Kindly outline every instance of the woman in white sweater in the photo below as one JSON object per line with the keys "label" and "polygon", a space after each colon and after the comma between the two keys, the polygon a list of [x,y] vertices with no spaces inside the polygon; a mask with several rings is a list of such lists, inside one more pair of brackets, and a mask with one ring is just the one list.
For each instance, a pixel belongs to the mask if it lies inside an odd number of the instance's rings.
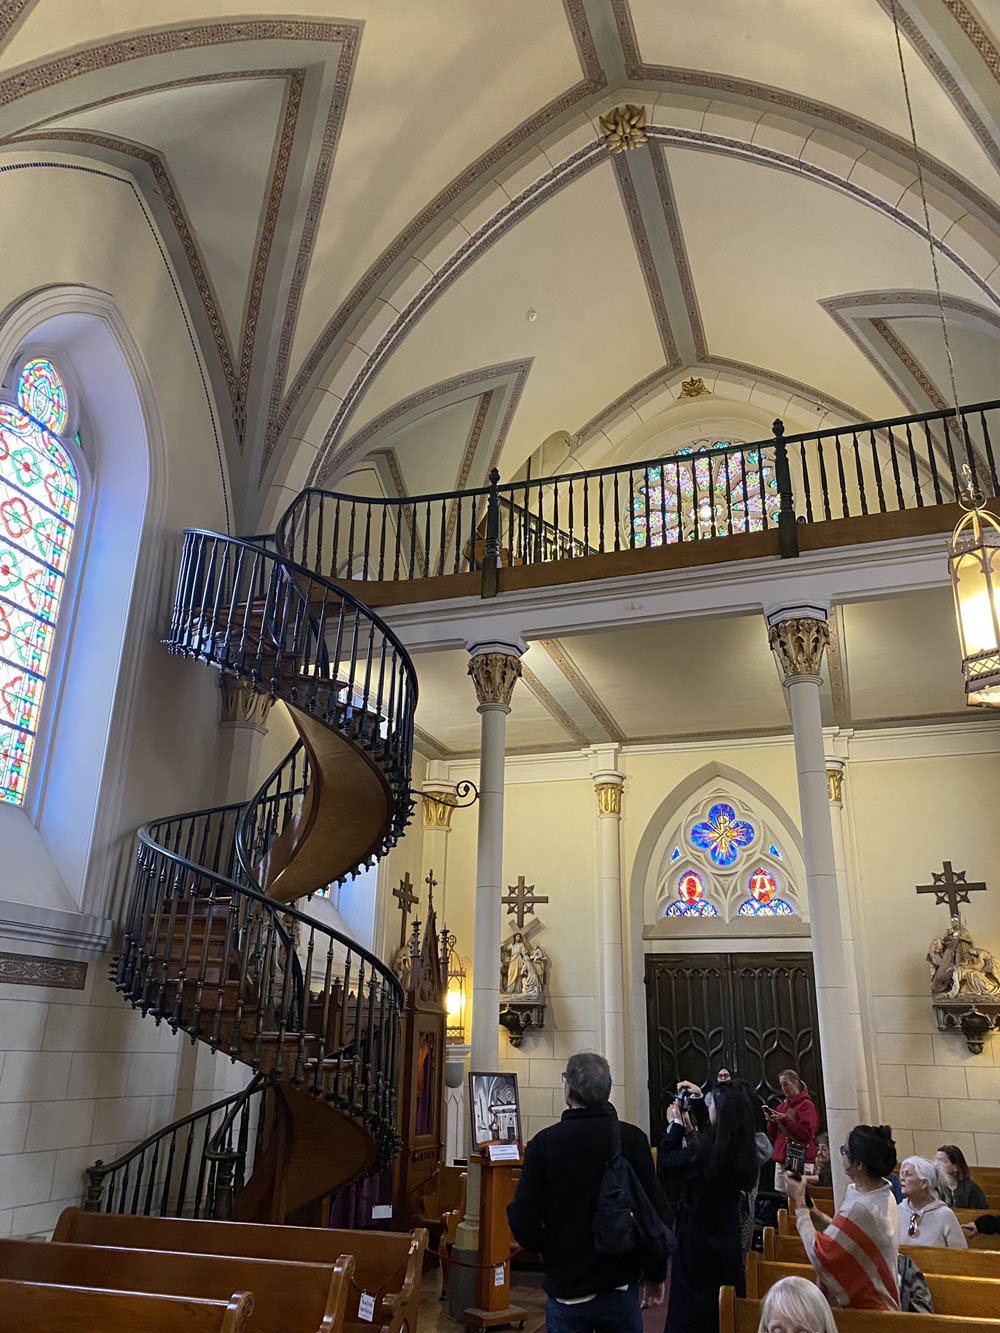
{"label": "woman in white sweater", "polygon": [[944,1201],[944,1184],[937,1164],[921,1157],[907,1157],[899,1170],[903,1199],[898,1205],[899,1217],[899,1234],[901,1244],[958,1248],[967,1248],[967,1240],[954,1213]]}

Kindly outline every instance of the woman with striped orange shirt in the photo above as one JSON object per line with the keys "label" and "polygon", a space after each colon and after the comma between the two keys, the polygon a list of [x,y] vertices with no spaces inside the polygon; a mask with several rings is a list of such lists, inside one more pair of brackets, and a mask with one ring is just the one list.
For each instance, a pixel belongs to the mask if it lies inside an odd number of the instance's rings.
{"label": "woman with striped orange shirt", "polygon": [[887,1177],[895,1165],[896,1151],[889,1127],[858,1125],[851,1132],[841,1150],[845,1171],[850,1181],[840,1209],[832,1219],[805,1204],[805,1182],[786,1177],[786,1189],[795,1213],[796,1225],[819,1282],[832,1306],[899,1311],[898,1270],[898,1212]]}

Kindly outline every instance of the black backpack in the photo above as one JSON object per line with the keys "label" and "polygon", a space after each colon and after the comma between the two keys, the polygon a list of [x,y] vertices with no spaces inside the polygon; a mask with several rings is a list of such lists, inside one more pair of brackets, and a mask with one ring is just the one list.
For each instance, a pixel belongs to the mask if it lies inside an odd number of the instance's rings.
{"label": "black backpack", "polygon": [[592,1226],[594,1246],[599,1253],[618,1255],[639,1252],[646,1258],[655,1261],[664,1261],[676,1248],[673,1235],[651,1203],[631,1164],[622,1152],[619,1120],[612,1108],[612,1123],[610,1153],[598,1190]]}

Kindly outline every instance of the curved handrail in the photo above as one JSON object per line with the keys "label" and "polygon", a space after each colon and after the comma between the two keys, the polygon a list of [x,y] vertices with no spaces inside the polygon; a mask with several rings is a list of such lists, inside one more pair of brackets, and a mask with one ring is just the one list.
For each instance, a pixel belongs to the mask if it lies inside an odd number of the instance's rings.
{"label": "curved handrail", "polygon": [[[101,1211],[103,1194],[106,1184],[109,1189],[104,1211],[114,1211],[116,1191],[118,1195],[118,1211],[122,1211],[132,1184],[133,1212],[141,1199],[146,1213],[151,1209],[154,1194],[159,1195],[158,1208],[160,1215],[187,1210],[197,1216],[202,1210],[203,1199],[209,1203],[209,1212],[215,1216],[219,1169],[228,1176],[222,1187],[228,1190],[231,1170],[242,1174],[247,1146],[246,1128],[251,1100],[266,1091],[267,1081],[264,1075],[256,1074],[244,1088],[180,1118],[152,1133],[110,1163],[99,1159],[86,1170],[88,1185],[84,1206],[85,1211]],[[187,1190],[197,1128],[203,1121],[206,1126],[192,1199]],[[221,1147],[241,1112],[244,1116],[237,1149]],[[183,1137],[185,1128],[188,1132],[177,1182],[174,1177],[178,1136]],[[227,1113],[208,1139],[208,1135],[214,1115],[225,1109]],[[205,1162],[218,1164],[217,1172],[206,1179]],[[130,1171],[134,1163],[136,1169],[130,1181]],[[161,1178],[161,1156],[165,1157]],[[161,1154],[161,1145],[167,1145],[165,1152]]]}

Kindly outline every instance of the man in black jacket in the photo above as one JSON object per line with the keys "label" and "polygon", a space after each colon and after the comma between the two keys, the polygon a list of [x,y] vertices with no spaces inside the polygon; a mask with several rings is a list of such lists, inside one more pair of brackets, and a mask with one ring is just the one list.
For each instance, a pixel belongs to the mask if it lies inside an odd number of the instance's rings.
{"label": "man in black jacket", "polygon": [[[540,1253],[544,1261],[548,1333],[642,1333],[640,1305],[662,1303],[667,1263],[649,1263],[639,1251],[618,1256],[598,1252],[593,1244],[592,1225],[599,1186],[610,1155],[613,1108],[608,1104],[612,1083],[608,1062],[597,1053],[571,1056],[563,1076],[567,1109],[558,1123],[539,1132],[526,1146],[521,1177],[507,1216],[515,1239],[524,1249]],[[665,1221],[668,1217],[668,1204],[655,1175],[648,1139],[638,1127],[620,1122],[621,1145],[652,1205]],[[645,1283],[640,1303],[639,1280]]]}

